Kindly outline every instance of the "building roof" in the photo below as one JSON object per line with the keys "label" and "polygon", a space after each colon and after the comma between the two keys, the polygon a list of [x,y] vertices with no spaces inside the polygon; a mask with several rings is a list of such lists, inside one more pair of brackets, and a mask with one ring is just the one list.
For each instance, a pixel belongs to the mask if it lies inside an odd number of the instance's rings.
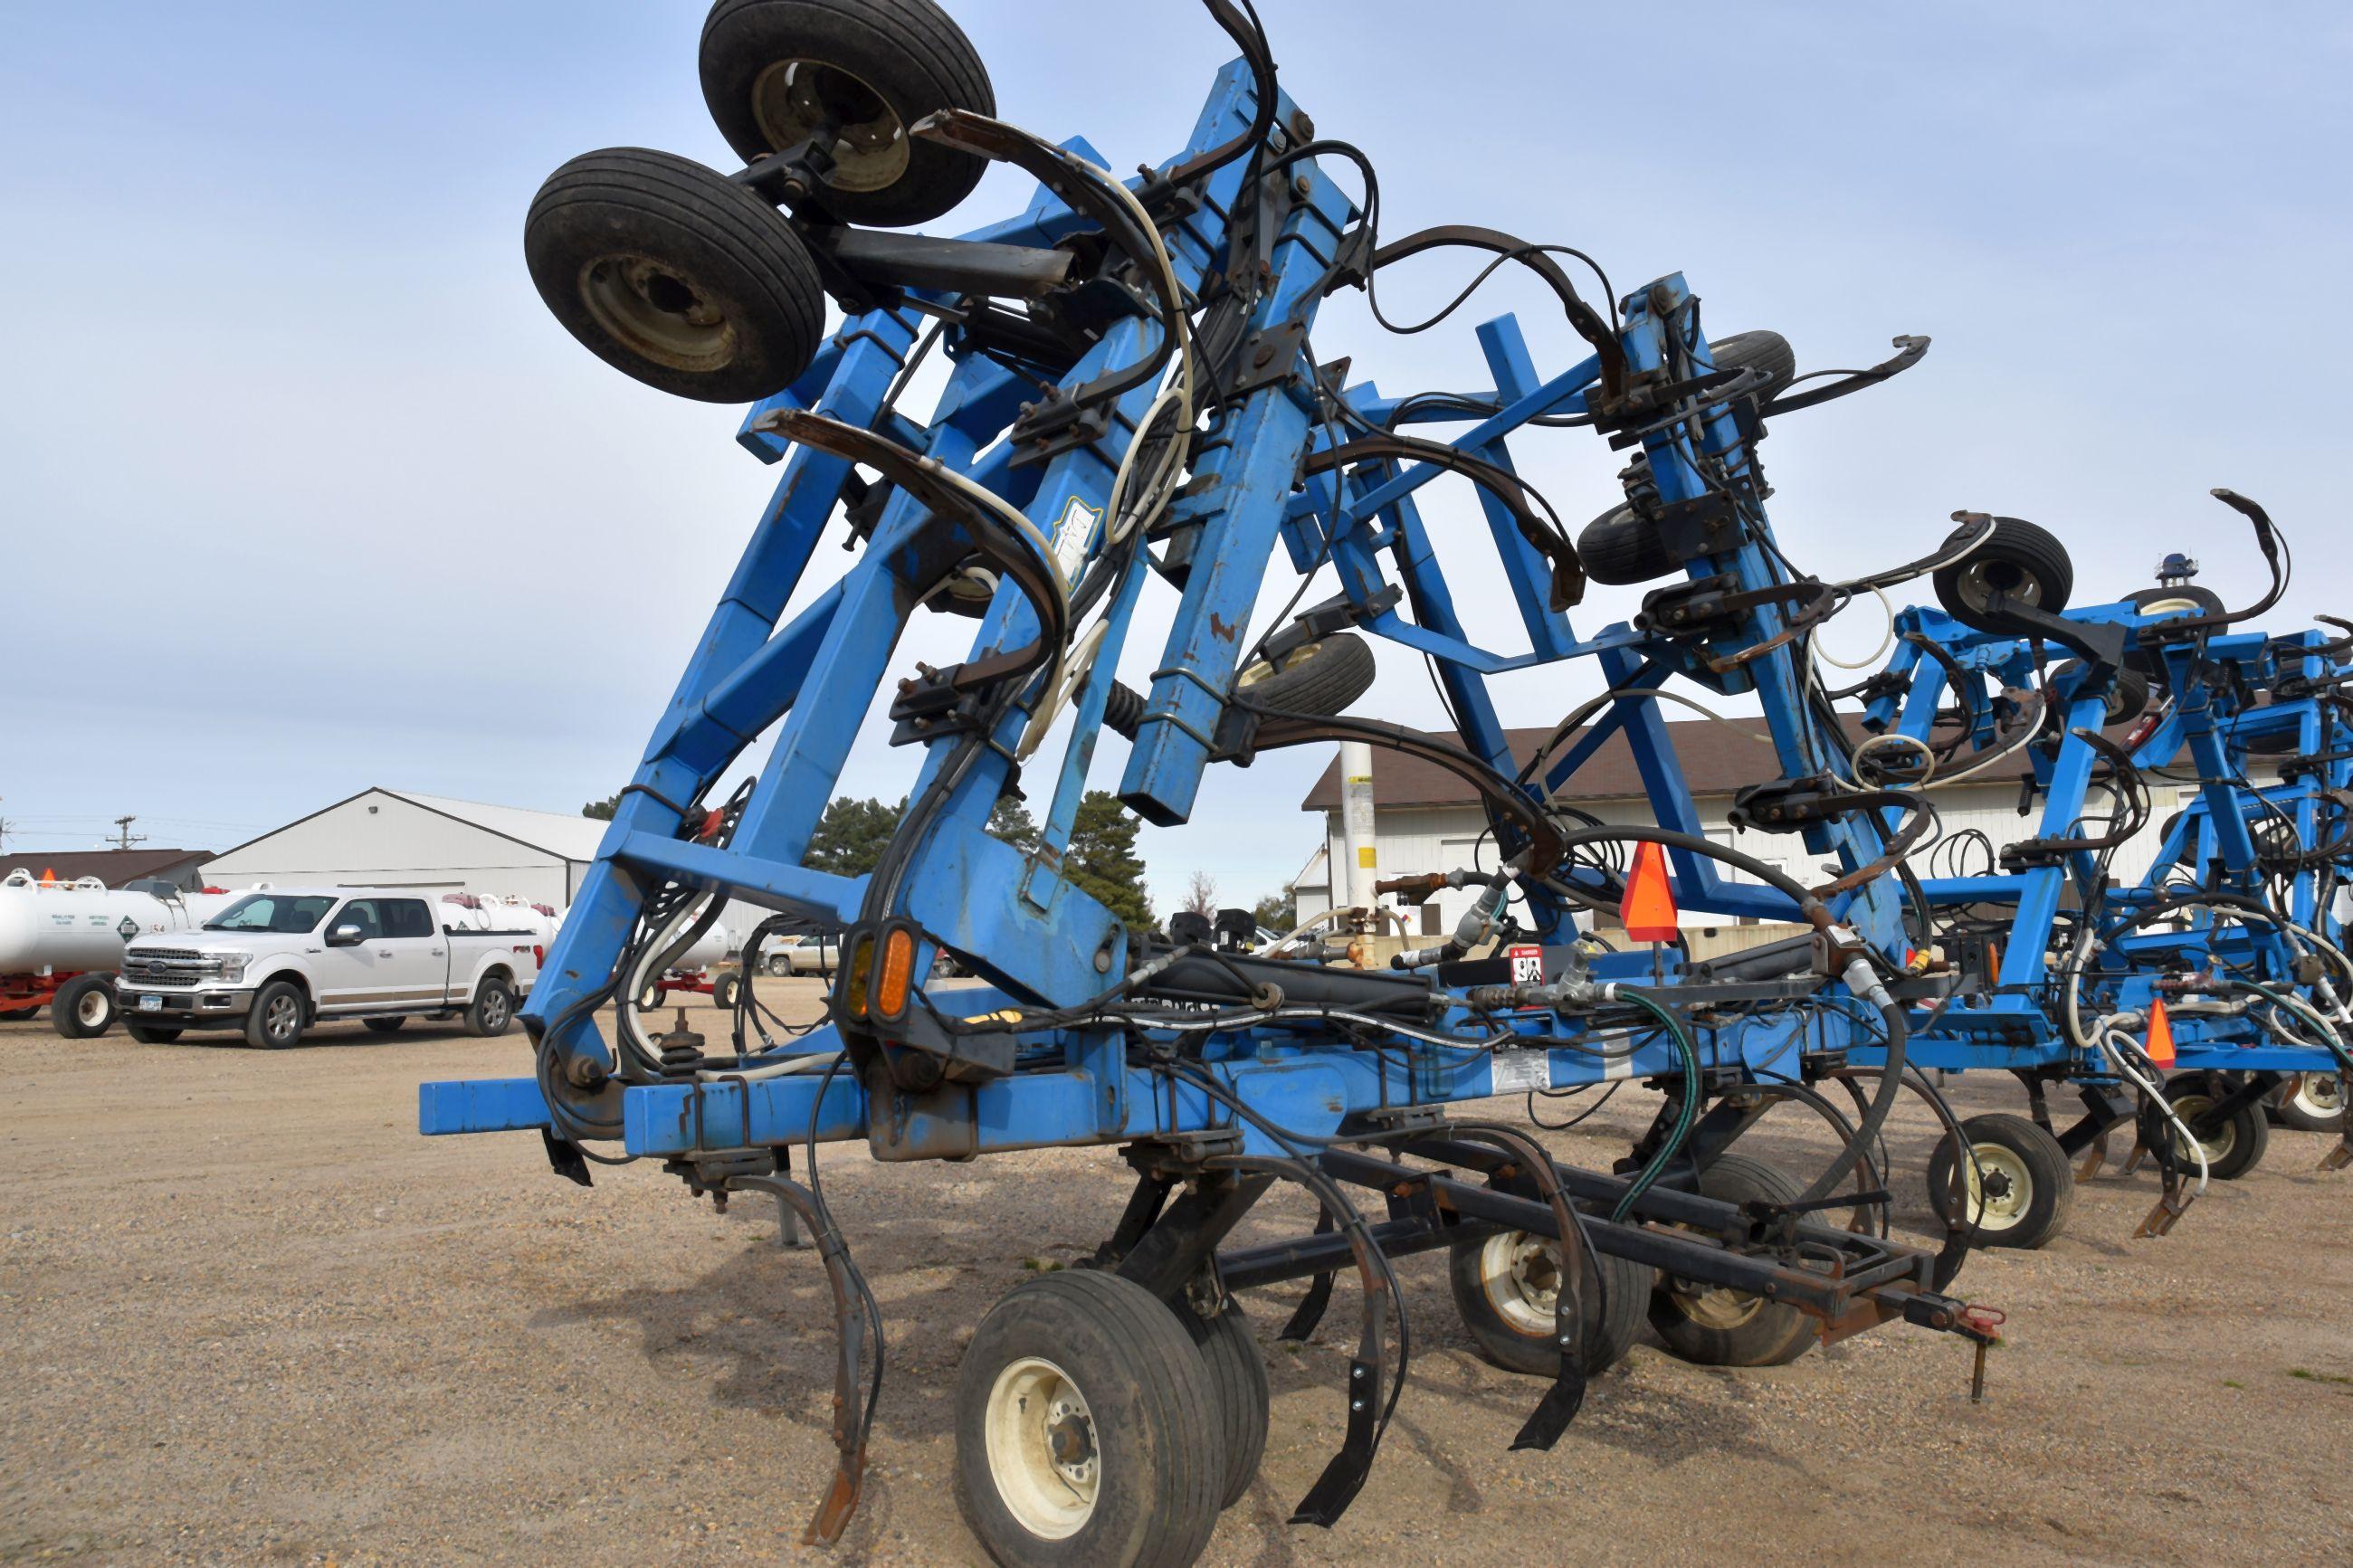
{"label": "building roof", "polygon": [[461,822],[563,859],[578,862],[591,861],[608,825],[603,820],[552,812],[470,802],[374,785],[208,858],[224,860],[281,832],[374,795],[386,796]]}
{"label": "building roof", "polygon": [[22,868],[37,879],[52,871],[58,881],[71,881],[86,877],[97,877],[110,888],[119,888],[134,879],[164,876],[191,863],[211,858],[210,851],[177,848],[135,848],[9,852],[0,856],[0,879]]}
{"label": "building roof", "polygon": [[[1669,735],[1694,795],[1727,795],[1750,784],[1780,776],[1773,750],[1763,739],[1762,719],[1702,719],[1668,721]],[[1447,806],[1475,804],[1479,797],[1469,783],[1453,773],[1405,753],[1377,748],[1373,777],[1376,807]],[[1613,733],[1553,797],[1561,801],[1635,799],[1646,794],[1623,731]],[[1303,811],[1338,810],[1342,800],[1336,754],[1301,804]],[[1551,732],[1550,728],[1524,728],[1505,731],[1514,757],[1524,763]],[[1861,739],[1860,715],[1845,715],[1852,737]]]}
{"label": "building roof", "polygon": [[464,801],[380,787],[379,792],[464,821],[566,859],[586,862],[593,859],[608,825],[607,821],[580,816]]}

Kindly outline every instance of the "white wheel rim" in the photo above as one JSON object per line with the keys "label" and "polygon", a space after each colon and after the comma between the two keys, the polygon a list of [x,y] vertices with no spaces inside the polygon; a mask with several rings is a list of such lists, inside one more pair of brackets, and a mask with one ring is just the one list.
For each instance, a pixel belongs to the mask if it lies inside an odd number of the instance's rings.
{"label": "white wheel rim", "polygon": [[2342,1081],[2336,1074],[2302,1074],[2293,1101],[2299,1110],[2309,1115],[2332,1119],[2340,1113],[2344,1105]]}
{"label": "white wheel rim", "polygon": [[1498,1316],[1513,1331],[1533,1338],[1550,1338],[1556,1327],[1560,1271],[1558,1248],[1555,1243],[1524,1231],[1507,1231],[1490,1237],[1482,1246],[1479,1262],[1483,1294]]}
{"label": "white wheel rim", "polygon": [[76,1009],[76,1016],[79,1024],[86,1027],[96,1028],[106,1023],[111,1008],[110,1000],[100,990],[93,989],[87,992],[79,999]]}
{"label": "white wheel rim", "polygon": [[837,121],[832,169],[825,177],[828,184],[850,193],[881,190],[896,181],[909,165],[912,148],[902,121],[881,94],[853,72],[828,62],[796,58],[776,62],[764,69],[751,89],[754,117],[773,149],[786,149],[814,133],[829,116],[825,92],[852,89],[864,118]]}
{"label": "white wheel rim", "polygon": [[990,1387],[983,1430],[991,1477],[1001,1500],[1022,1528],[1043,1540],[1065,1540],[1082,1529],[1093,1514],[1100,1490],[1102,1461],[1091,1411],[1082,1392],[1062,1369],[1043,1358],[1024,1357],[1004,1367]]}
{"label": "white wheel rim", "polygon": [[[2234,1121],[2225,1121],[2212,1137],[2197,1140],[2209,1165],[2222,1162],[2235,1147],[2237,1134]],[[2182,1095],[2171,1101],[2175,1113],[2186,1126],[2214,1104],[2211,1097],[2200,1094]],[[2172,1135],[2178,1159],[2195,1164],[2187,1140],[2179,1130],[2172,1130]]]}
{"label": "white wheel rim", "polygon": [[1973,1143],[1975,1164],[1965,1168],[1964,1177],[1968,1194],[1970,1224],[1981,1231],[1997,1234],[2015,1227],[2024,1220],[2033,1201],[2033,1179],[2025,1163],[2016,1152],[1996,1142]]}

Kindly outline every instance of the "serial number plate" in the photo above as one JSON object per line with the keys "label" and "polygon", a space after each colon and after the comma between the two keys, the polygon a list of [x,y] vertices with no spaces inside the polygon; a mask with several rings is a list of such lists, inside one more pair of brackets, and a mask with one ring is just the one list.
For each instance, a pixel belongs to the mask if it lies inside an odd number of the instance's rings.
{"label": "serial number plate", "polygon": [[1499,1095],[1547,1089],[1551,1087],[1549,1057],[1545,1049],[1498,1050],[1491,1057],[1493,1092]]}

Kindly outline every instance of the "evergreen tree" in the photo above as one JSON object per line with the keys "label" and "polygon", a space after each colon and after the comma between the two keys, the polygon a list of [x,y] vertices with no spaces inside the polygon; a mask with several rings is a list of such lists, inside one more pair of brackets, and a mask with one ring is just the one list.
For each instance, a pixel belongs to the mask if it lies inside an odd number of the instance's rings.
{"label": "evergreen tree", "polygon": [[1067,879],[1105,905],[1134,932],[1152,928],[1155,917],[1145,884],[1145,867],[1134,847],[1141,823],[1108,791],[1092,790],[1084,794],[1077,812],[1063,868]]}
{"label": "evergreen tree", "polygon": [[987,831],[994,837],[1025,850],[1034,846],[1039,837],[1038,826],[1021,800],[1010,794],[998,798],[988,822]]}
{"label": "evergreen tree", "polygon": [[611,821],[615,815],[621,796],[619,791],[606,799],[584,804],[580,814],[585,817],[597,820]]}
{"label": "evergreen tree", "polygon": [[807,868],[845,876],[863,875],[872,870],[892,837],[906,808],[904,796],[896,807],[886,806],[878,800],[839,796],[829,803],[812,836],[803,863]]}
{"label": "evergreen tree", "polygon": [[1259,924],[1280,934],[1287,934],[1298,925],[1295,894],[1293,889],[1286,887],[1282,891],[1261,898],[1253,907],[1253,914]]}

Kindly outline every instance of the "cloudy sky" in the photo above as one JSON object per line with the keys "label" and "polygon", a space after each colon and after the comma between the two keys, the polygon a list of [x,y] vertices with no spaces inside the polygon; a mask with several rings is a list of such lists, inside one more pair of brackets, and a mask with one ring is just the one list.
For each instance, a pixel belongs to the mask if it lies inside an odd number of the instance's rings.
{"label": "cloudy sky", "polygon": [[[134,811],[153,840],[219,847],[374,784],[566,812],[623,782],[776,475],[733,444],[733,414],[640,388],[577,349],[539,305],[521,260],[522,214],[547,171],[596,145],[647,144],[726,164],[694,81],[700,0],[375,5],[0,2],[0,205],[12,242],[0,246],[0,667],[10,678],[0,784],[10,847],[86,847],[114,815]],[[1779,424],[1767,450],[1781,541],[1811,571],[1845,574],[1920,553],[1960,506],[2033,517],[2073,546],[2081,602],[2122,596],[2168,548],[2193,551],[2225,599],[2244,604],[2265,580],[2242,523],[2203,493],[2225,484],[2265,501],[2296,548],[2297,580],[2276,621],[2347,609],[2343,418],[2353,15],[2339,6],[1451,4],[1265,0],[1283,82],[1325,133],[1356,141],[1381,167],[1388,233],[1467,220],[1590,249],[1622,289],[1680,268],[1704,298],[1711,332],[1778,328],[1807,368],[1873,363],[1898,331],[1933,335],[1929,360],[1896,384]],[[990,67],[1001,112],[1055,138],[1083,132],[1121,168],[1175,151],[1228,44],[1190,0],[951,0]],[[1198,866],[1243,902],[1292,876],[1317,837],[1296,805],[1324,758],[1298,753],[1215,773],[1193,826],[1145,838],[1164,908]],[[1325,310],[1316,342],[1392,389],[1482,384],[1471,326],[1516,308],[1547,370],[1577,352],[1541,297],[1500,279],[1447,329],[1405,340],[1375,334],[1353,296]],[[1517,637],[1472,497],[1435,489],[1426,510],[1479,623]],[[1525,442],[1521,462],[1576,524],[1610,504],[1614,459],[1587,431]],[[1390,649],[1366,712],[1428,724],[1439,714],[1419,660]],[[1552,668],[1500,683],[1507,720],[1546,723],[1594,683]],[[1399,268],[1385,297],[1394,315],[1450,295],[1465,264],[1440,255]],[[895,798],[913,757],[864,746],[844,786]],[[1027,181],[995,174],[943,233],[1021,205]],[[1868,652],[1880,626],[1860,608],[1824,635],[1832,651]],[[1130,645],[1130,679],[1157,664],[1166,592]],[[911,636],[904,657],[955,657],[960,623]],[[1601,590],[1576,619],[1591,629],[1632,609],[1628,590]]]}

